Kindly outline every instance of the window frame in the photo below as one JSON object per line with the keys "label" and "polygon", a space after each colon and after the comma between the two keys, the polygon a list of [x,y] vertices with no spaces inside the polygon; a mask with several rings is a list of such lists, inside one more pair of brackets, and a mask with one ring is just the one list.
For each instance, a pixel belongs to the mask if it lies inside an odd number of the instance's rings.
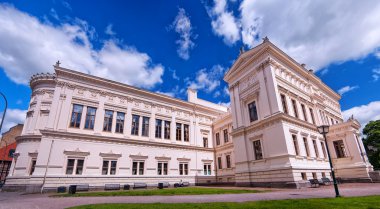
{"label": "window frame", "polygon": [[[66,160],[66,164],[65,175],[71,175],[69,176],[78,175],[83,175],[85,166],[84,167],[85,159],[86,158],[72,157],[68,157]],[[72,167],[72,171],[71,174],[69,174],[67,173],[69,164],[69,160],[74,160],[74,163]],[[83,162],[82,165],[82,170],[79,174],[78,171],[78,161],[82,161]]]}
{"label": "window frame", "polygon": [[29,172],[29,176],[32,176],[35,170],[35,168],[37,160],[36,158],[32,158],[30,162],[29,170],[28,174]]}
{"label": "window frame", "polygon": [[182,124],[180,123],[176,123],[176,141],[182,141]]}
{"label": "window frame", "polygon": [[337,140],[333,141],[334,148],[336,155],[337,158],[344,158],[348,157],[348,156],[345,144],[343,140]]}
{"label": "window frame", "polygon": [[319,155],[319,151],[316,140],[314,138],[312,141],[315,153],[316,158],[317,158],[321,157]]}
{"label": "window frame", "polygon": [[208,137],[202,137],[203,139],[203,147],[205,148],[209,148],[208,141]]}
{"label": "window frame", "polygon": [[216,145],[219,146],[220,144],[220,133],[218,133],[220,132],[216,133],[215,138],[216,136]]}
{"label": "window frame", "polygon": [[[125,113],[123,112],[117,112],[116,115],[115,133],[124,133],[125,115]],[[122,120],[120,116],[122,115]]]}
{"label": "window frame", "polygon": [[300,156],[298,138],[296,134],[292,134],[293,148],[294,146],[295,154],[296,156]]}
{"label": "window frame", "polygon": [[[258,140],[256,140],[252,141],[253,148],[255,159],[256,160],[262,160],[263,158],[262,144],[260,139]],[[258,145],[260,149],[260,151],[259,152],[255,151],[257,150],[257,143],[258,141]]]}
{"label": "window frame", "polygon": [[203,168],[203,174],[206,176],[210,176],[212,173],[211,167],[211,163],[204,163]]}
{"label": "window frame", "polygon": [[132,114],[131,129],[131,135],[135,136],[139,136],[139,132],[140,118],[141,116],[136,114]]}
{"label": "window frame", "polygon": [[179,162],[179,175],[184,176],[190,175],[189,174],[189,163],[187,162]]}
{"label": "window frame", "polygon": [[[116,175],[117,173],[118,160],[116,159],[103,159],[102,164],[102,170],[101,175],[112,175]],[[107,165],[107,169],[105,174],[103,172],[105,167],[104,166],[104,162],[108,162]],[[112,163],[115,162],[116,162],[116,166],[114,168],[114,173],[112,173],[113,167]]]}
{"label": "window frame", "polygon": [[142,131],[141,136],[148,137],[149,137],[149,131],[150,121],[150,117],[144,116],[142,116]]}
{"label": "window frame", "polygon": [[183,124],[184,136],[184,142],[189,142],[190,133],[188,132],[190,132],[189,128],[190,128],[188,124]]}
{"label": "window frame", "polygon": [[163,120],[159,119],[156,119],[155,122],[155,138],[157,138],[161,139],[162,137],[162,124]]}
{"label": "window frame", "polygon": [[[113,110],[109,110],[105,109],[104,115],[103,130],[105,132],[111,132],[112,130],[113,121],[113,117],[114,111]],[[111,113],[113,114],[108,115],[107,116],[107,112]]]}
{"label": "window frame", "polygon": [[[157,164],[157,175],[162,176],[167,176],[168,174],[169,162],[167,161],[158,161]],[[160,164],[161,166],[161,174],[160,171]],[[165,164],[166,166],[166,171],[165,168]]]}
{"label": "window frame", "polygon": [[171,129],[170,131],[171,127],[170,128],[171,124],[171,121],[164,121],[164,139],[170,140],[171,136],[170,138],[171,132],[170,134]]}
{"label": "window frame", "polygon": [[303,137],[304,147],[305,147],[306,157],[310,157],[310,151],[309,147],[308,138],[307,137]]}
{"label": "window frame", "polygon": [[[133,177],[134,176],[143,176],[145,173],[145,161],[141,160],[133,160],[132,163],[132,169],[131,169]],[[136,172],[134,175],[134,170],[135,170],[134,166],[135,162],[137,166],[136,168]],[[141,163],[142,165],[143,168],[141,168]],[[142,172],[142,173],[140,172],[141,170]]]}
{"label": "window frame", "polygon": [[297,118],[299,118],[298,110],[297,103],[295,99],[291,99],[293,109],[294,113],[294,116]]}
{"label": "window frame", "polygon": [[[77,128],[79,129],[80,127],[83,111],[84,106],[79,104],[73,104],[72,107],[71,118],[69,122],[69,127],[72,128]],[[80,107],[80,112],[74,112],[75,108],[76,107]],[[74,119],[75,117],[75,121]]]}
{"label": "window frame", "polygon": [[231,155],[229,154],[227,155],[226,156],[226,168],[231,168],[232,167],[231,162]]}
{"label": "window frame", "polygon": [[[85,120],[84,129],[93,130],[94,130],[95,121],[96,117],[97,108],[95,107],[87,106],[86,115]],[[93,113],[88,111],[93,110],[94,110],[93,115],[89,113]]]}
{"label": "window frame", "polygon": [[229,139],[228,134],[228,129],[227,128],[223,130],[224,139],[224,143],[228,143]]}
{"label": "window frame", "polygon": [[257,121],[259,119],[258,114],[258,110],[256,101],[255,100],[247,104],[248,110],[248,114],[250,122],[251,123]]}
{"label": "window frame", "polygon": [[308,119],[305,105],[301,103],[301,108],[303,113],[304,119],[307,123],[308,121]]}
{"label": "window frame", "polygon": [[289,114],[287,104],[286,96],[284,94],[280,94],[282,106],[283,107],[283,111],[285,114]]}

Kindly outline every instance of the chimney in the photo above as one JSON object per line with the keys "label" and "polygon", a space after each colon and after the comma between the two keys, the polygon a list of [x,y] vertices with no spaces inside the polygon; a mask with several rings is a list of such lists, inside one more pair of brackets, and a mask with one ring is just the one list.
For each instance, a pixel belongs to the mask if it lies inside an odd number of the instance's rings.
{"label": "chimney", "polygon": [[189,88],[188,89],[187,91],[188,95],[188,102],[191,102],[196,103],[197,97],[197,91],[193,89]]}

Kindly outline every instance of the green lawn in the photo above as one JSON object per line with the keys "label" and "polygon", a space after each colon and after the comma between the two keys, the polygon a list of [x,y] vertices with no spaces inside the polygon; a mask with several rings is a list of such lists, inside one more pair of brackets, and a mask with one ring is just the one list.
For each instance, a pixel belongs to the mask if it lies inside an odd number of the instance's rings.
{"label": "green lawn", "polygon": [[303,208],[308,209],[313,208],[320,209],[329,208],[327,209],[334,208],[338,209],[341,208],[345,209],[360,208],[360,209],[367,208],[380,208],[380,196],[369,196],[365,197],[330,198],[318,199],[300,199],[284,200],[266,201],[262,201],[239,203],[192,203],[170,204],[155,203],[153,204],[109,204],[87,205],[75,207],[73,208],[78,209],[90,209],[94,208],[99,209],[120,209],[124,208],[133,209],[174,209],[178,208],[185,209],[208,209],[212,208],[219,209],[232,209],[255,208],[273,208],[296,209]]}
{"label": "green lawn", "polygon": [[66,194],[56,195],[52,195],[55,197],[69,197],[98,196],[145,196],[162,195],[166,196],[179,195],[194,195],[217,194],[232,194],[251,193],[255,193],[262,192],[257,190],[235,189],[209,188],[199,187],[187,187],[185,188],[176,188],[158,189],[136,190],[129,190],[109,191],[87,192],[80,192],[73,195]]}

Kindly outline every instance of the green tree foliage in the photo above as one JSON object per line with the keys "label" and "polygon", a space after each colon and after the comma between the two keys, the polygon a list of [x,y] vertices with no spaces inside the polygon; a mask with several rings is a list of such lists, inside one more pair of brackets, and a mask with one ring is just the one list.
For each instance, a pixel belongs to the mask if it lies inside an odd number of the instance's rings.
{"label": "green tree foliage", "polygon": [[363,142],[366,148],[367,153],[369,160],[376,170],[380,169],[380,120],[375,120],[377,121],[371,121],[365,126],[363,130],[363,134],[367,137],[363,139]]}

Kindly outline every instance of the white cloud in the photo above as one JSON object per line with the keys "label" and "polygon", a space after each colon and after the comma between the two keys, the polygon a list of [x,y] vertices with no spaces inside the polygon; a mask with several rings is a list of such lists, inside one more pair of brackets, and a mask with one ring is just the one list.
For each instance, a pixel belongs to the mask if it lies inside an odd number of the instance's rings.
{"label": "white cloud", "polygon": [[65,1],[63,1],[61,2],[63,6],[69,10],[73,10],[72,9],[71,5],[67,2]]}
{"label": "white cloud", "polygon": [[230,102],[219,102],[218,104],[229,108],[230,106]]}
{"label": "white cloud", "polygon": [[90,41],[95,35],[94,30],[83,20],[76,19],[74,23],[64,23],[58,26],[54,26],[48,23],[43,23],[34,17],[20,11],[6,4],[0,4],[0,67],[3,68],[7,76],[16,83],[27,84],[31,75],[42,72],[48,72],[53,70],[51,66],[58,60],[62,61],[62,66],[65,67],[94,75],[99,76],[140,87],[150,88],[159,83],[162,83],[162,76],[164,72],[164,67],[159,64],[152,64],[151,58],[147,54],[140,52],[133,47],[124,45],[114,39],[106,40],[99,50],[94,49]]}
{"label": "white cloud", "polygon": [[55,9],[53,8],[51,8],[50,13],[50,14],[54,19],[59,20],[59,17]]}
{"label": "white cloud", "polygon": [[230,95],[229,90],[227,86],[225,86],[223,90],[225,95],[228,96]]}
{"label": "white cloud", "polygon": [[113,25],[112,24],[108,24],[105,30],[105,34],[112,36],[116,35],[116,34],[113,30]]}
{"label": "white cloud", "polygon": [[175,97],[175,93],[173,92],[165,92],[157,91],[155,92],[161,94],[171,97]]}
{"label": "white cloud", "polygon": [[176,80],[180,80],[181,79],[177,76],[176,71],[177,70],[173,70],[169,69],[170,72],[172,72],[172,78]]}
{"label": "white cloud", "polygon": [[380,68],[376,68],[378,69],[373,69],[372,72],[373,72],[372,76],[375,82],[379,80],[380,76]]}
{"label": "white cloud", "polygon": [[214,0],[214,6],[210,8],[207,8],[208,13],[212,20],[211,24],[212,26],[213,32],[218,36],[223,37],[223,41],[228,45],[231,45],[240,40],[240,35],[239,24],[238,20],[234,17],[233,13],[228,11],[227,7],[227,3],[226,0]]}
{"label": "white cloud", "polygon": [[194,89],[199,90],[203,90],[208,93],[212,92],[213,91],[218,87],[220,86],[220,82],[225,70],[222,66],[218,65],[214,65],[210,70],[205,69],[205,68],[200,70],[196,73],[196,77],[194,81],[187,80],[188,87]]}
{"label": "white cloud", "polygon": [[342,95],[346,93],[356,89],[360,87],[358,86],[345,86],[340,89],[338,91],[339,94]]}
{"label": "white cloud", "polygon": [[[8,109],[6,113],[1,133],[3,133],[7,131],[12,127],[15,125],[19,124],[23,124],[25,120],[27,110],[15,109]],[[0,119],[2,118],[3,112],[1,112],[0,115]]]}
{"label": "white cloud", "polygon": [[254,46],[258,44],[257,39],[261,37],[268,36],[272,42],[277,45],[296,60],[318,70],[334,62],[342,62],[347,60],[358,59],[375,51],[380,45],[380,29],[379,25],[380,15],[380,1],[365,1],[347,0],[325,1],[298,1],[294,0],[290,1],[274,0],[263,1],[249,0],[244,0],[240,6],[241,15],[242,37],[244,43],[249,46]]}
{"label": "white cloud", "polygon": [[353,115],[355,119],[356,119],[360,122],[362,126],[362,130],[364,127],[369,121],[378,120],[380,119],[380,101],[373,101],[366,105],[357,106],[344,111],[342,113],[343,116],[346,120]]}
{"label": "white cloud", "polygon": [[175,41],[178,46],[177,52],[179,56],[180,57],[185,60],[188,60],[190,56],[189,52],[195,45],[192,39],[196,39],[196,35],[193,34],[193,31],[190,19],[186,14],[186,12],[183,8],[179,8],[178,14],[170,27],[170,29],[174,29],[176,33],[180,34],[179,35],[179,39]]}

